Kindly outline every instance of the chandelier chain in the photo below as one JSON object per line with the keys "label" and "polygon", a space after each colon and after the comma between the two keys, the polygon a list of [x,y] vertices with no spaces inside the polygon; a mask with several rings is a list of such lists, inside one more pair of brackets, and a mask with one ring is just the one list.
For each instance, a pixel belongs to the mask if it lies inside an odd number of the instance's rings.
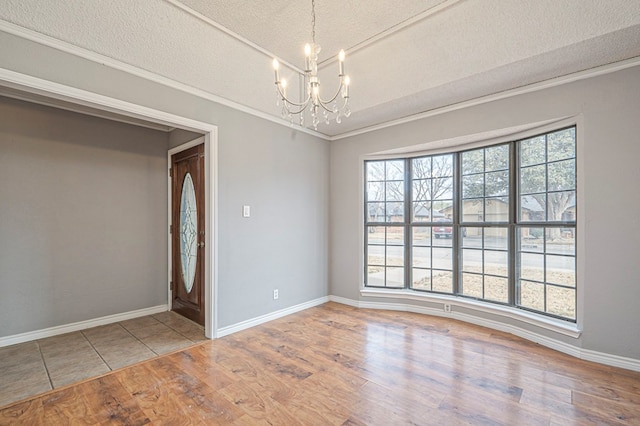
{"label": "chandelier chain", "polygon": [[316,19],[315,12],[315,0],[312,0],[312,42],[314,46],[315,44],[315,23]]}

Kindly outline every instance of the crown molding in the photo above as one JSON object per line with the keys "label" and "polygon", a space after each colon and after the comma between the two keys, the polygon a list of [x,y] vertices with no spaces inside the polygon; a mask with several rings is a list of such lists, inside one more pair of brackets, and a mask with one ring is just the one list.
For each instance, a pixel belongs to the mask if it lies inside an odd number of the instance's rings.
{"label": "crown molding", "polygon": [[[291,126],[290,122],[263,112],[200,89],[173,80],[120,61],[8,22],[0,19],[0,31],[8,33],[112,68],[225,106],[296,130],[328,141],[336,141],[380,130],[447,113],[495,101],[550,88],[619,71],[640,65],[640,56],[539,82],[497,93],[476,98],[379,124],[331,136],[297,125]],[[225,33],[236,38],[240,41],[244,42],[241,37],[225,29]],[[438,6],[429,10],[430,15],[443,9]],[[449,8],[456,0],[452,0],[442,4]],[[176,6],[186,11],[190,10],[185,6]],[[171,3],[176,4],[175,0],[164,0]],[[268,54],[266,50],[259,48],[261,52]],[[221,31],[223,27],[216,25]],[[203,16],[199,19],[209,19]]]}
{"label": "crown molding", "polygon": [[593,68],[520,87],[493,94],[480,97],[419,113],[398,119],[333,136],[330,140],[335,141],[376,131],[451,112],[495,101],[542,90],[623,70],[640,65],[640,56]]}
{"label": "crown molding", "polygon": [[[37,32],[0,19],[0,32],[5,32],[24,39],[100,64],[164,86],[184,92],[219,104],[287,127],[292,127],[290,122],[258,110],[211,93],[176,81],[142,69],[115,59]],[[329,136],[304,127],[294,126],[293,129],[325,140],[330,140]]]}

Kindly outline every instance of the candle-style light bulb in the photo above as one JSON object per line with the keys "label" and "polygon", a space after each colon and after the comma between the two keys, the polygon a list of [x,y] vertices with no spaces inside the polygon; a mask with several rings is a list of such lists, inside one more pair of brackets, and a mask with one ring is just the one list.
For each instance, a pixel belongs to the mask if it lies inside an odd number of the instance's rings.
{"label": "candle-style light bulb", "polygon": [[311,48],[310,44],[306,43],[304,47],[305,59],[305,71],[310,71],[311,69]]}
{"label": "candle-style light bulb", "polygon": [[277,59],[275,58],[274,58],[272,63],[274,70],[275,75],[275,79],[276,85],[279,81],[279,73],[278,71],[279,67],[279,63]]}
{"label": "candle-style light bulb", "polygon": [[339,61],[339,76],[343,76],[344,74],[344,66],[345,54],[344,50],[340,50],[338,57]]}
{"label": "candle-style light bulb", "polygon": [[344,98],[348,98],[349,96],[349,92],[350,78],[348,75],[344,77],[343,97]]}

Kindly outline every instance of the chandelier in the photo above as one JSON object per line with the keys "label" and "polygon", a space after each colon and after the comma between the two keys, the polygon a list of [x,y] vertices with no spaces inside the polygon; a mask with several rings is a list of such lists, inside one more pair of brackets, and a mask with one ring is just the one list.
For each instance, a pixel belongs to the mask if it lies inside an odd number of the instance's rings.
{"label": "chandelier", "polygon": [[296,102],[289,99],[286,94],[287,86],[287,80],[279,78],[279,63],[277,59],[273,58],[273,67],[275,71],[275,81],[277,93],[276,105],[279,106],[282,101],[282,117],[290,120],[293,125],[293,116],[299,114],[299,120],[300,126],[304,126],[304,111],[309,107],[313,127],[316,131],[319,123],[321,113],[325,123],[329,124],[330,119],[335,114],[336,123],[341,123],[342,117],[348,118],[351,114],[349,103],[349,90],[350,78],[345,73],[344,65],[345,55],[344,50],[340,50],[338,57],[339,69],[339,86],[334,96],[326,100],[320,96],[320,83],[318,77],[318,66],[317,61],[321,46],[315,43],[315,0],[312,0],[312,43],[304,45],[305,62],[304,77],[305,99],[301,102]]}

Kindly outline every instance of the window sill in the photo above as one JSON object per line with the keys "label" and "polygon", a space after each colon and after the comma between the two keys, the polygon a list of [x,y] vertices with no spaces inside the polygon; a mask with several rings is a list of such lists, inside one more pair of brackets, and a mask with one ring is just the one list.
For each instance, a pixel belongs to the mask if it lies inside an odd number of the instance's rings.
{"label": "window sill", "polygon": [[[433,310],[432,315],[444,316],[471,322],[468,318],[474,315],[456,311],[456,307],[503,317],[515,320],[576,339],[581,336],[581,331],[576,324],[550,318],[511,307],[476,301],[453,296],[427,293],[421,293],[408,290],[397,290],[385,289],[363,288],[360,292],[361,296],[379,298],[403,300],[411,300],[442,304],[442,308]],[[451,305],[451,312],[444,312],[444,304]]]}

